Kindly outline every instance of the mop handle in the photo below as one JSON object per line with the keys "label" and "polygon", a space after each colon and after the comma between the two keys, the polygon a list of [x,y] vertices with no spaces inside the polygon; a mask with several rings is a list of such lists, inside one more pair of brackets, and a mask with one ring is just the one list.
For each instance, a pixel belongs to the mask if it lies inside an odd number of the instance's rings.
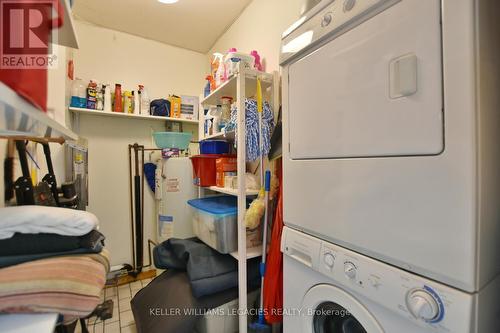
{"label": "mop handle", "polygon": [[268,169],[265,173],[265,212],[264,216],[263,233],[262,261],[263,268],[262,277],[265,273],[266,254],[267,244],[267,229],[268,225],[269,209],[269,202],[268,204],[269,198],[271,174],[271,173]]}
{"label": "mop handle", "polygon": [[257,77],[256,95],[257,105],[257,109],[259,117],[259,144],[260,166],[260,172],[261,188],[264,188],[264,167],[263,144],[263,135],[262,131],[263,121],[263,109],[262,90],[261,81],[259,77]]}
{"label": "mop handle", "polygon": [[269,203],[268,205],[270,188],[271,173],[268,169],[265,173],[265,210],[263,228],[262,257],[260,267],[261,282],[260,301],[259,322],[264,323],[264,317],[262,312],[264,305],[264,283],[265,283],[264,279],[266,268],[266,261],[267,239],[268,219],[269,211],[268,213],[269,207]]}

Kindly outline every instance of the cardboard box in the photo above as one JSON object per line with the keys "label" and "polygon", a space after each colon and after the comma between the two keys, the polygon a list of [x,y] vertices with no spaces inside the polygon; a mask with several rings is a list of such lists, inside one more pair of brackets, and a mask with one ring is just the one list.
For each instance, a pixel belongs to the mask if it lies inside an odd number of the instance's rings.
{"label": "cardboard box", "polygon": [[233,157],[221,157],[223,158],[218,158],[216,161],[216,186],[221,187],[225,187],[224,178],[225,180],[225,173],[230,172],[236,172],[237,170],[237,158]]}
{"label": "cardboard box", "polygon": [[172,94],[169,98],[170,104],[171,102],[170,109],[170,117],[175,118],[180,118],[181,116],[181,98],[177,96],[173,95]]}

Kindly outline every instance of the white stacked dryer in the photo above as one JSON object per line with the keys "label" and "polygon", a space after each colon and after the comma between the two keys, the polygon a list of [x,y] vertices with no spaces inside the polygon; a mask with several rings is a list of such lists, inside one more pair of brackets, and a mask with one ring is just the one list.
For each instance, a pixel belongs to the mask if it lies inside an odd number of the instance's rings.
{"label": "white stacked dryer", "polygon": [[477,293],[499,279],[500,267],[500,111],[500,23],[500,2],[490,0],[323,0],[283,34],[282,46],[284,129],[284,222],[291,228],[470,294]]}

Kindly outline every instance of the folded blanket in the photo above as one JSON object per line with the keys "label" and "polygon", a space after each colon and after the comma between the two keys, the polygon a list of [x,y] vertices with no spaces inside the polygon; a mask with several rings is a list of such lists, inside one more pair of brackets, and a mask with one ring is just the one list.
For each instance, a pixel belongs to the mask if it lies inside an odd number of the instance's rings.
{"label": "folded blanket", "polygon": [[56,207],[34,206],[15,206],[17,207],[0,208],[0,239],[10,238],[16,233],[29,233],[33,234],[40,233],[48,233],[71,236],[81,236],[86,234],[93,230],[98,228],[98,220],[96,216],[89,212]]}
{"label": "folded blanket", "polygon": [[[226,254],[221,254],[195,238],[183,240],[172,238],[156,246],[153,251],[154,261],[156,267],[162,269],[173,269],[186,271],[191,285],[193,296],[198,297],[212,294],[238,286],[238,269],[237,260],[231,256]],[[248,269],[247,276],[249,281],[259,280],[259,267],[260,259],[256,258],[248,261]]]}
{"label": "folded blanket", "polygon": [[6,239],[0,239],[0,256],[22,255],[33,254],[38,254],[69,251],[82,248],[91,249],[95,249],[98,243],[102,244],[105,238],[98,230],[93,230],[84,236],[66,236],[54,234],[47,234],[43,233],[35,234],[26,234],[16,233],[13,237]]}
{"label": "folded blanket", "polygon": [[93,248],[80,248],[73,250],[67,251],[46,253],[32,254],[20,255],[4,256],[0,256],[0,268],[16,265],[27,262],[32,261],[48,258],[62,256],[66,256],[86,254],[99,253],[103,250],[104,244],[102,243],[96,243]]}
{"label": "folded blanket", "polygon": [[0,312],[13,313],[58,313],[64,315],[64,321],[69,322],[77,318],[85,317],[91,313],[100,302],[100,294],[106,280],[106,268],[100,262],[86,256],[74,256],[70,257],[59,257],[34,261],[6,268],[0,270]]}

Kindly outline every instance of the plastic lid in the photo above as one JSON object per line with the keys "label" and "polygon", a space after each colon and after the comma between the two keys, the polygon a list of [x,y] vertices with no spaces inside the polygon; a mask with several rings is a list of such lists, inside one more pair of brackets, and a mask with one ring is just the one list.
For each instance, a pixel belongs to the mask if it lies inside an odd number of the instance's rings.
{"label": "plastic lid", "polygon": [[195,208],[211,214],[218,215],[232,215],[237,214],[237,197],[233,196],[216,196],[212,197],[197,199],[193,199],[188,201],[189,205]]}

